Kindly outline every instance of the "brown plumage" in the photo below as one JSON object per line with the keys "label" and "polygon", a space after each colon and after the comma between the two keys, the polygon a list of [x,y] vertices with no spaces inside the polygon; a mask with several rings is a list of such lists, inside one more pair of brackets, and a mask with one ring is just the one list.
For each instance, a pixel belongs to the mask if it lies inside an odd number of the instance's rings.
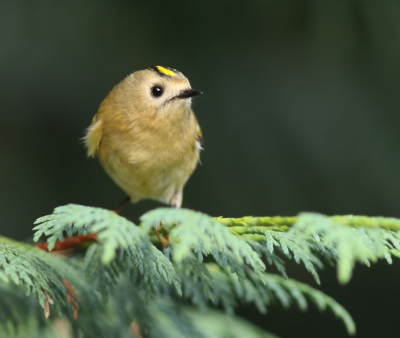
{"label": "brown plumage", "polygon": [[99,109],[87,131],[85,141],[89,156],[97,156],[104,169],[120,188],[130,196],[132,202],[136,202],[142,199],[155,199],[179,208],[182,202],[182,193],[184,185],[194,170],[199,160],[200,142],[202,138],[201,129],[191,108],[191,98],[202,93],[192,89],[187,78],[178,71],[167,68],[156,66],[155,68],[138,71],[130,75],[114,87],[101,104]]}

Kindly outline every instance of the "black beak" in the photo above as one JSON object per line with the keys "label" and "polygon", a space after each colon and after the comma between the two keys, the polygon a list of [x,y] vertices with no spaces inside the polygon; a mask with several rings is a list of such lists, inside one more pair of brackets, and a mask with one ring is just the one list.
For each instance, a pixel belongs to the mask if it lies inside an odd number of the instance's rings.
{"label": "black beak", "polygon": [[197,96],[203,94],[201,91],[190,89],[185,89],[187,90],[182,90],[178,96],[175,98],[182,99],[183,99]]}

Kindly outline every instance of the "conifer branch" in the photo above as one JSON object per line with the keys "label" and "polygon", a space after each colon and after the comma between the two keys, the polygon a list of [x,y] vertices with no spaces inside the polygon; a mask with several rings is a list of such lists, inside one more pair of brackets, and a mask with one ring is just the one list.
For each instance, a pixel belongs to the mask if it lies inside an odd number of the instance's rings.
{"label": "conifer branch", "polygon": [[[80,306],[85,312],[89,306],[99,306],[99,297],[90,286],[82,269],[78,266],[71,264],[64,259],[50,254],[36,248],[30,245],[13,241],[4,237],[0,237],[0,274],[1,284],[0,288],[1,298],[7,299],[7,294],[11,292],[16,292],[17,289],[11,287],[12,284],[20,287],[24,292],[26,296],[33,295],[43,309],[44,314],[47,319],[54,310],[60,318],[63,314],[72,319],[74,316],[74,310],[68,303],[69,291],[66,287],[66,282],[75,292],[76,298],[74,304],[77,316],[77,307]],[[21,322],[19,315],[13,308],[13,303],[9,302],[0,303],[0,311],[5,321],[11,321],[16,324]]]}
{"label": "conifer branch", "polygon": [[[264,217],[257,217],[249,216],[238,218],[233,218],[217,217],[214,219],[228,227],[240,226],[239,227],[261,226],[268,227],[275,227],[276,231],[278,229],[285,231],[296,223],[301,215],[299,216],[283,217],[282,216]],[[333,216],[328,216],[328,219],[333,222],[353,227],[381,228],[396,231],[400,230],[400,219],[388,217],[376,217],[352,215],[337,215]]]}
{"label": "conifer branch", "polygon": [[[293,217],[273,217],[213,218],[199,212],[183,209],[159,208],[142,215],[140,227],[116,214],[107,210],[76,205],[68,205],[55,209],[54,214],[37,219],[35,238],[36,242],[41,236],[48,236],[49,250],[58,242],[75,234],[81,235],[94,234],[98,240],[87,249],[84,261],[75,262],[85,274],[83,280],[90,280],[94,288],[117,303],[132,304],[174,302],[182,296],[203,310],[211,306],[221,305],[230,314],[240,303],[253,302],[261,312],[265,312],[273,299],[278,299],[285,308],[295,302],[304,311],[307,307],[307,298],[314,302],[320,310],[329,309],[344,322],[350,335],[355,333],[355,326],[349,314],[330,297],[306,285],[287,278],[284,258],[294,259],[298,263],[303,264],[319,284],[318,269],[322,268],[326,261],[337,265],[338,278],[341,283],[349,282],[356,263],[368,264],[384,258],[390,264],[393,256],[400,257],[400,236],[396,230],[400,225],[400,220],[391,218],[356,216],[325,216],[318,214],[306,213]],[[155,315],[150,304],[144,315],[130,311],[118,314],[129,324],[134,320],[134,329],[153,337],[162,336],[155,323],[150,320]],[[85,318],[85,308],[73,292],[63,285],[64,304],[67,297],[72,306],[68,307],[71,320],[79,312],[79,318]],[[168,235],[169,247],[163,249],[155,234],[156,227],[161,235]],[[283,276],[265,274],[265,265],[274,265]],[[48,302],[44,301],[45,308],[51,305],[49,299],[54,300],[54,307],[60,300],[43,288],[49,295]],[[68,278],[69,283],[79,292],[79,284]],[[184,328],[196,335],[194,326]],[[180,333],[170,329],[178,338]],[[42,255],[51,256],[42,250]]]}

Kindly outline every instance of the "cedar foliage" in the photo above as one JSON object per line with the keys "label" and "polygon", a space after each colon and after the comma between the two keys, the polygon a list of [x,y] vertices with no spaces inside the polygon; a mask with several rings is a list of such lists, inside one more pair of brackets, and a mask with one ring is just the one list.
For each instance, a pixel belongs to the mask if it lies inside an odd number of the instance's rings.
{"label": "cedar foliage", "polygon": [[[30,337],[60,337],[60,330],[68,337],[245,337],[277,337],[233,316],[235,308],[244,304],[253,304],[264,314],[269,306],[277,301],[287,308],[294,304],[306,311],[310,302],[322,311],[328,309],[343,322],[350,336],[355,333],[355,325],[349,313],[331,297],[308,285],[288,278],[284,262],[291,259],[305,267],[319,284],[318,270],[326,263],[336,264],[338,280],[344,284],[350,280],[356,263],[369,265],[381,258],[392,263],[392,256],[400,256],[400,220],[391,218],[355,216],[326,216],[306,212],[295,217],[273,217],[213,218],[200,212],[184,209],[160,208],[148,212],[141,217],[139,226],[111,211],[92,207],[71,204],[54,209],[53,214],[39,218],[36,222],[34,240],[46,239],[50,251],[57,241],[78,234],[97,233],[97,241],[65,258],[38,249],[31,245],[0,237],[0,336],[25,337],[28,331]],[[168,234],[169,248],[163,248],[155,234],[156,227],[162,235]],[[267,265],[274,265],[281,275],[265,273]],[[214,307],[223,308],[228,315],[212,309]]]}

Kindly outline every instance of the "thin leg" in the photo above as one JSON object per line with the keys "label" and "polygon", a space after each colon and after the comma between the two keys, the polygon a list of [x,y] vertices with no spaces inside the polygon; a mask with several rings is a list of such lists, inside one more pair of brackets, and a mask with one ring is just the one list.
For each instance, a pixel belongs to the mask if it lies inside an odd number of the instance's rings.
{"label": "thin leg", "polygon": [[172,207],[176,208],[180,208],[182,203],[183,195],[183,191],[181,190],[174,195],[170,203]]}
{"label": "thin leg", "polygon": [[128,196],[127,196],[114,211],[114,212],[118,214],[119,213],[120,213],[123,208],[130,202],[131,198]]}

